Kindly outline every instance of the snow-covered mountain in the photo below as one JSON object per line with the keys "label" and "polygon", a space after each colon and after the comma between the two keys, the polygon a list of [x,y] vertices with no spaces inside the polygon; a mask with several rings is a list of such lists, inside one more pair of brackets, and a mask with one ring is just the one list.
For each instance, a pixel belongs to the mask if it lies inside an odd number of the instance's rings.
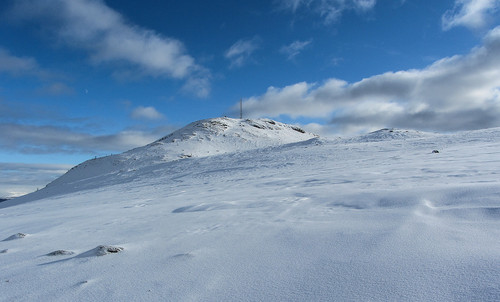
{"label": "snow-covered mountain", "polygon": [[38,192],[0,203],[0,301],[55,301],[90,300],[165,301],[378,301],[397,300],[426,301],[499,301],[500,295],[500,128],[472,131],[446,135],[394,129],[382,130],[357,138],[331,140],[317,137],[298,128],[268,120],[238,120],[222,118],[196,122],[149,145],[117,155],[86,161]]}
{"label": "snow-covered mountain", "polygon": [[73,178],[79,179],[113,173],[135,170],[161,163],[193,157],[203,157],[280,145],[302,141],[318,137],[315,135],[307,132],[298,127],[277,122],[269,119],[249,120],[241,120],[224,117],[203,120],[192,123],[148,145],[119,154],[87,161],[77,166],[53,184],[66,182]]}
{"label": "snow-covered mountain", "polygon": [[268,119],[244,120],[222,117],[196,121],[148,145],[119,154],[88,160],[73,168],[64,175],[51,183],[44,189],[16,201],[35,199],[55,194],[68,193],[103,185],[107,183],[114,183],[121,180],[126,181],[134,178],[138,171],[148,171],[158,165],[181,159],[204,157],[288,144],[312,139],[319,137],[296,126],[285,124]]}

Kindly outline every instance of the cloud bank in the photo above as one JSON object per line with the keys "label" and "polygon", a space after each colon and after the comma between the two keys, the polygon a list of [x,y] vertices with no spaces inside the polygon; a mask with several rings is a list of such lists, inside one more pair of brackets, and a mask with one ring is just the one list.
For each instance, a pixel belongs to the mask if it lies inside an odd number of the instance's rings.
{"label": "cloud bank", "polygon": [[[270,87],[263,95],[251,97],[244,101],[245,116],[254,117],[278,117],[283,115],[292,117],[321,118],[330,122],[337,132],[349,133],[372,130],[384,127],[410,128],[425,130],[448,131],[485,128],[500,125],[500,26],[489,32],[484,38],[482,46],[474,48],[467,55],[450,57],[437,61],[423,69],[417,69],[380,74],[353,83],[349,83],[340,79],[329,79],[320,84],[302,82],[280,88]],[[237,111],[237,104],[232,110]]]}
{"label": "cloud bank", "polygon": [[0,48],[0,73],[7,73],[14,76],[21,76],[28,75],[40,77],[47,75],[47,72],[42,69],[34,58],[30,57],[20,57],[13,55],[7,50],[1,47]]}
{"label": "cloud bank", "polygon": [[[117,12],[110,8],[101,0],[17,0],[9,13],[10,18],[18,21],[35,22],[40,22],[41,26],[50,28],[57,38],[59,42],[77,48],[86,50],[89,54],[91,61],[96,64],[111,63],[127,64],[137,69],[140,74],[157,77],[165,77],[177,79],[188,79],[202,77],[207,74],[207,70],[196,64],[194,58],[188,54],[182,42],[171,38],[165,37],[153,31],[130,24]],[[205,91],[210,88],[205,86],[201,88]],[[210,85],[206,81],[204,85]]]}
{"label": "cloud bank", "polygon": [[12,123],[0,123],[0,133],[2,133],[2,140],[0,140],[0,149],[12,151],[25,154],[38,154],[65,153],[69,154],[80,153],[98,154],[106,152],[121,152],[150,143],[176,129],[172,127],[162,127],[148,131],[134,130],[125,130],[114,134],[104,135],[96,135],[77,131],[67,127],[55,126],[42,126]]}
{"label": "cloud bank", "polygon": [[472,29],[476,29],[484,27],[489,19],[489,16],[500,9],[500,0],[455,0],[455,4],[453,9],[447,11],[442,17],[442,26],[444,30],[448,30],[454,27],[460,26],[464,26]]}
{"label": "cloud bank", "polygon": [[11,197],[15,197],[29,193],[34,191],[38,188],[42,188],[47,184],[68,171],[73,165],[57,164],[35,164],[13,163],[4,163],[0,162],[0,198]]}

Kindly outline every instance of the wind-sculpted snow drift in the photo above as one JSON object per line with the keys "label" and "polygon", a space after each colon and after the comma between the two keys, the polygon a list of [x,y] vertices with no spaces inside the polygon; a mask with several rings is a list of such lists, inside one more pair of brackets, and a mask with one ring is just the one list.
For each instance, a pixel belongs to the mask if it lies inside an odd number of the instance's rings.
{"label": "wind-sculpted snow drift", "polygon": [[500,295],[500,128],[444,135],[397,129],[384,129],[356,138],[330,140],[317,137],[298,128],[269,120],[240,120],[220,118],[196,122],[149,145],[117,155],[84,162],[41,190],[27,196],[0,203],[0,301],[67,301],[71,300],[270,301],[499,301]]}

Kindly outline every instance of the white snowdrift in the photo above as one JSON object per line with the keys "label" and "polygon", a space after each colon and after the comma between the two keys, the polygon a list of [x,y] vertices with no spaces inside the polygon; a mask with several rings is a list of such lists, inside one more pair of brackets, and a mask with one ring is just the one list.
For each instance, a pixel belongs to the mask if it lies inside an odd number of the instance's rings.
{"label": "white snowdrift", "polygon": [[[248,121],[217,119],[196,123],[153,144],[118,155],[82,164],[46,188],[28,196],[0,203],[0,280],[0,301],[128,300],[211,301],[366,301],[407,300],[418,301],[499,301],[500,294],[500,128],[446,135],[428,134],[391,137],[384,135],[375,139],[326,140],[268,121]],[[251,123],[277,126],[280,130],[256,128]],[[101,246],[110,252],[99,258]],[[216,124],[222,120],[228,127]]]}

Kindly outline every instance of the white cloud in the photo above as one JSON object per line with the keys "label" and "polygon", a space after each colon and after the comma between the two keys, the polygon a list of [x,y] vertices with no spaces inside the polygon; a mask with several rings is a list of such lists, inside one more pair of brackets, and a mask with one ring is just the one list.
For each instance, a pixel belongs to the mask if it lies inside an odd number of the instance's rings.
{"label": "white cloud", "polygon": [[63,174],[70,169],[73,165],[57,164],[36,164],[14,163],[4,163],[0,162],[0,198],[11,197],[15,197],[29,193],[34,191],[38,188],[42,188],[47,184]]}
{"label": "white cloud", "polygon": [[[85,118],[74,118],[63,116],[52,110],[47,110],[44,105],[36,104],[23,105],[15,102],[7,102],[0,99],[0,152],[14,152],[22,154],[48,154],[53,153],[98,155],[124,151],[150,143],[174,131],[178,128],[171,125],[162,125],[154,128],[140,123],[133,127],[117,132],[107,133],[108,125],[99,125]],[[136,112],[142,118],[164,117],[152,107],[140,107]],[[129,101],[124,101],[126,107]]]}
{"label": "white cloud", "polygon": [[167,126],[145,131],[139,130],[124,130],[117,133],[101,135],[97,135],[76,131],[67,127],[53,126],[42,126],[14,123],[0,123],[0,149],[13,151],[25,154],[35,154],[66,153],[70,154],[83,153],[99,154],[105,152],[121,152],[150,143],[168,134],[176,128]]}
{"label": "white cloud", "polygon": [[0,72],[8,73],[15,76],[26,75],[30,75],[41,76],[45,73],[40,67],[34,58],[28,57],[21,57],[15,56],[11,54],[5,49],[0,47]]}
{"label": "white cloud", "polygon": [[376,5],[376,0],[322,0],[319,6],[319,11],[320,15],[324,18],[324,23],[329,24],[338,21],[344,12],[348,10],[354,10],[358,12],[365,12],[372,9]]}
{"label": "white cloud", "polygon": [[305,124],[303,125],[299,125],[299,128],[300,127],[308,132],[316,134],[321,136],[322,137],[337,138],[331,134],[334,133],[336,129],[331,125],[328,125],[316,123],[312,122],[312,123]]}
{"label": "white cloud", "polygon": [[226,58],[231,61],[230,68],[240,67],[247,63],[253,53],[260,47],[261,41],[260,37],[255,37],[251,39],[243,39],[239,40],[232,45],[225,53]]}
{"label": "white cloud", "polygon": [[454,27],[463,26],[474,29],[477,29],[485,26],[489,16],[500,9],[500,0],[455,0],[455,4],[453,9],[446,11],[442,18],[442,26],[444,30],[448,30]]}
{"label": "white cloud", "polygon": [[290,44],[291,45],[283,46],[280,50],[280,52],[286,55],[288,60],[290,60],[294,59],[297,55],[301,53],[303,49],[305,49],[310,43],[311,45],[312,40],[303,41],[297,40]]}
{"label": "white cloud", "polygon": [[188,94],[194,95],[200,98],[206,98],[210,95],[211,89],[211,81],[212,77],[208,71],[206,72],[200,70],[196,76],[191,77],[187,80],[182,88],[182,91]]}
{"label": "white cloud", "polygon": [[[387,127],[412,128],[416,129],[444,131],[485,128],[500,125],[500,26],[487,33],[483,41],[483,46],[474,48],[468,55],[449,57],[435,62],[424,69],[390,72],[370,77],[354,83],[349,83],[339,79],[330,79],[321,84],[307,83],[303,82],[280,88],[271,87],[262,95],[249,98],[244,101],[245,115],[251,117],[278,117],[283,114],[292,117],[322,118],[334,124],[338,131],[349,132]],[[236,105],[232,110],[238,110]]]}
{"label": "white cloud", "polygon": [[55,82],[45,86],[38,90],[39,93],[45,94],[53,96],[66,95],[70,95],[74,93],[74,89],[70,87],[66,84],[61,82]]}
{"label": "white cloud", "polygon": [[159,112],[153,107],[147,107],[139,106],[132,111],[131,116],[134,120],[135,119],[158,120],[164,118],[164,115]]}
{"label": "white cloud", "polygon": [[107,63],[125,63],[136,68],[142,75],[163,76],[178,79],[187,79],[198,76],[201,69],[205,75],[206,70],[195,63],[195,61],[186,51],[183,43],[175,39],[165,37],[153,31],[127,23],[123,16],[109,7],[102,0],[17,0],[10,13],[10,17],[19,20],[33,21],[42,20],[42,26],[50,26],[58,36],[59,41],[77,48],[82,48],[89,52],[91,61],[96,64]]}
{"label": "white cloud", "polygon": [[313,1],[311,0],[278,0],[277,2],[282,9],[289,10],[293,12],[295,12],[300,6],[305,5],[307,6],[308,5]]}
{"label": "white cloud", "polygon": [[376,4],[376,0],[279,0],[278,3],[281,8],[295,13],[301,8],[309,9],[318,14],[322,17],[325,24],[329,24],[338,21],[345,11],[352,10],[361,13],[371,10]]}
{"label": "white cloud", "polygon": [[372,9],[375,5],[376,4],[376,0],[353,0],[354,8],[361,10],[368,10]]}
{"label": "white cloud", "polygon": [[[23,57],[12,55],[7,49],[0,47],[0,73],[6,73],[15,77],[35,77],[44,82],[49,82],[62,77],[62,76],[44,69],[40,66],[35,58],[29,57]],[[63,82],[56,81],[49,83],[45,83],[43,87],[36,89],[37,93],[55,96],[58,95],[68,95],[74,93],[73,89]]]}

